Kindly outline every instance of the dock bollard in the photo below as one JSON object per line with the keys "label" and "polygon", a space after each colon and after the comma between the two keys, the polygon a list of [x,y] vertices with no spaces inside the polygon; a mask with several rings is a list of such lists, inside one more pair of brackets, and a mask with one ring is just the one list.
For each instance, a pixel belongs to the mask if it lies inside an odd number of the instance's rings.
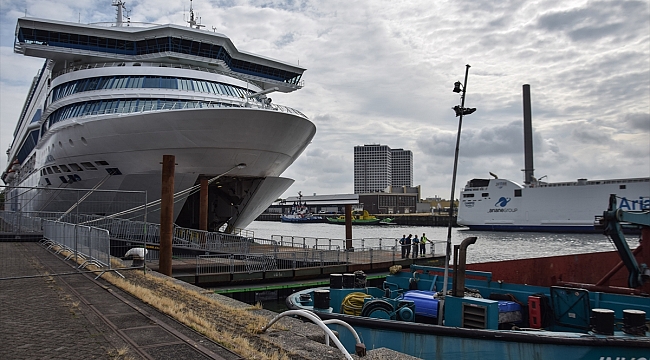
{"label": "dock bollard", "polygon": [[341,274],[330,274],[330,288],[335,289],[342,289],[343,287],[343,275]]}
{"label": "dock bollard", "polygon": [[313,295],[314,293],[314,306],[313,304],[314,309],[320,309],[325,310],[329,309],[330,305],[330,291],[328,290],[314,290]]}

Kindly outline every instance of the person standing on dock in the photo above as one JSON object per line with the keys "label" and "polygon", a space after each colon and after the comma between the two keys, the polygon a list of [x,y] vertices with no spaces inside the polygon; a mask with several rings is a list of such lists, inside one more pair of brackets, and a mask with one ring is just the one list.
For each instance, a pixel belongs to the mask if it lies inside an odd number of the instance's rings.
{"label": "person standing on dock", "polygon": [[400,246],[401,244],[401,252],[402,258],[403,260],[406,256],[407,250],[408,247],[409,249],[410,245],[406,245],[406,235],[404,234],[402,238],[399,241]]}
{"label": "person standing on dock", "polygon": [[413,251],[413,257],[414,259],[418,257],[418,251],[420,244],[420,242],[416,234],[413,239],[412,245]]}
{"label": "person standing on dock", "polygon": [[405,239],[406,255],[406,258],[410,258],[411,246],[411,242],[412,234],[408,234],[410,235]]}
{"label": "person standing on dock", "polygon": [[423,257],[425,256],[426,252],[426,244],[428,240],[425,235],[425,233],[423,233],[421,238],[420,239],[420,256]]}

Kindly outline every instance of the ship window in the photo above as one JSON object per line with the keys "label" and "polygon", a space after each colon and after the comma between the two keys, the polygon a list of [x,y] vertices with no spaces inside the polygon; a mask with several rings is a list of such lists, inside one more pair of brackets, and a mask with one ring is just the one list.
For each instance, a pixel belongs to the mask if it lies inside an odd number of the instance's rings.
{"label": "ship window", "polygon": [[73,177],[75,181],[81,181],[81,179],[79,175],[77,174],[73,174]]}
{"label": "ship window", "polygon": [[70,168],[71,168],[75,171],[83,171],[83,169],[77,164],[75,163],[71,163],[73,164],[68,164]]}
{"label": "ship window", "polygon": [[71,172],[71,171],[67,166],[62,164],[63,165],[59,165],[59,166],[61,169],[62,170],[66,172]]}
{"label": "ship window", "polygon": [[122,174],[118,168],[106,168],[107,173],[110,175],[122,175]]}
{"label": "ship window", "polygon": [[53,174],[53,170],[52,169],[48,167],[49,168],[46,168],[48,174]]}
{"label": "ship window", "polygon": [[109,163],[105,161],[95,161],[96,164],[101,166],[105,166],[109,165]]}
{"label": "ship window", "polygon": [[88,162],[83,162],[80,164],[88,170],[96,170],[96,168],[92,163]]}
{"label": "ship window", "polygon": [[463,194],[463,198],[473,198],[474,196],[474,194],[472,193],[468,193],[470,194]]}
{"label": "ship window", "polygon": [[61,173],[61,170],[56,166],[52,166],[52,170],[53,169],[55,173]]}
{"label": "ship window", "polygon": [[65,177],[66,176],[59,176],[60,180],[64,183],[67,183],[67,181]]}
{"label": "ship window", "polygon": [[47,184],[47,185],[51,185],[51,183],[49,179],[47,178],[45,178],[45,180]]}
{"label": "ship window", "polygon": [[489,193],[482,193],[482,197],[489,197]]}
{"label": "ship window", "polygon": [[68,175],[68,178],[70,182],[71,183],[75,182],[75,179],[73,175]]}
{"label": "ship window", "polygon": [[522,192],[521,189],[515,189],[514,192],[514,196],[516,197],[520,197],[522,196]]}
{"label": "ship window", "polygon": [[619,185],[619,189],[626,189],[626,185]]}

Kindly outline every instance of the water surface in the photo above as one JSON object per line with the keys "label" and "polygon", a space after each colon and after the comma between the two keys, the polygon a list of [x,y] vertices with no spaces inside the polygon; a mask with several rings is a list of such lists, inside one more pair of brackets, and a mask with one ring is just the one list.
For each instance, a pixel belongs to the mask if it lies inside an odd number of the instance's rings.
{"label": "water surface", "polygon": [[[463,239],[473,236],[477,237],[477,242],[468,248],[467,261],[469,263],[518,259],[562,255],[611,251],[616,250],[615,245],[603,234],[578,234],[470,231],[465,228],[452,228],[452,245],[460,244]],[[327,239],[337,239],[331,243],[344,244],[345,232],[345,227],[341,225],[322,223],[301,224],[263,221],[255,221],[246,228],[254,232],[255,237],[268,239],[273,236],[296,237],[295,241],[301,241],[301,237],[307,237],[306,241],[311,247],[314,243],[314,238],[319,238],[319,244],[325,244]],[[359,247],[362,239],[365,246],[378,246],[381,241],[382,246],[395,245],[395,240],[401,238],[405,234],[416,234],[420,237],[425,232],[428,239],[441,242],[436,247],[436,252],[444,253],[448,230],[444,227],[403,226],[397,225],[353,226],[352,232],[355,247]],[[626,238],[630,247],[635,249],[638,244],[638,235],[627,235]]]}

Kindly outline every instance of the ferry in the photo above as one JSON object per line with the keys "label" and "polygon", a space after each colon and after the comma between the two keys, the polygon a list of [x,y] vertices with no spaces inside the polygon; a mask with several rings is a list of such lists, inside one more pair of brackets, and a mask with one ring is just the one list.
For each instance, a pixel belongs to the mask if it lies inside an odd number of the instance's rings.
{"label": "ferry", "polygon": [[[182,193],[208,179],[208,230],[245,228],[295,181],[280,176],[302,153],[315,135],[316,126],[299,110],[273,103],[271,93],[289,93],[303,88],[304,67],[238,50],[228,36],[202,28],[190,5],[188,26],[135,23],[124,17],[124,1],[113,0],[117,15],[114,23],[82,24],[26,17],[17,19],[14,47],[15,54],[46,59],[33,80],[14,132],[14,139],[7,152],[8,160],[0,178],[4,181],[7,211],[65,212],[77,205],[85,214],[99,211],[70,193],[69,189],[90,189],[94,191],[145,191],[148,203],[160,199],[163,155],[175,156],[174,193]],[[194,191],[179,198],[174,210],[175,224],[198,229],[200,193]],[[153,206],[148,209],[147,221],[158,222],[160,215]],[[114,214],[128,209],[110,209]]]}
{"label": "ferry", "polygon": [[632,211],[650,210],[650,178],[641,178],[598,180],[579,179],[573,182],[549,183],[538,181],[523,185],[507,179],[491,178],[493,179],[473,179],[467,182],[461,194],[457,220],[460,225],[467,226],[471,230],[506,231],[569,232],[578,232],[583,233],[596,232],[595,219],[603,212],[598,210],[606,206],[609,194],[616,194],[619,208]]}
{"label": "ferry", "polygon": [[525,176],[523,184],[507,179],[501,179],[491,172],[492,178],[470,179],[460,193],[457,223],[472,230],[503,231],[574,232],[586,233],[597,231],[595,225],[602,208],[607,206],[607,200],[611,194],[616,194],[619,208],[628,211],[650,210],[650,177],[619,179],[589,180],[584,178],[573,181],[552,183],[541,181],[545,176],[538,179],[534,177],[532,137],[532,127],[530,97],[530,88],[527,84],[523,86],[524,110],[524,122]]}

